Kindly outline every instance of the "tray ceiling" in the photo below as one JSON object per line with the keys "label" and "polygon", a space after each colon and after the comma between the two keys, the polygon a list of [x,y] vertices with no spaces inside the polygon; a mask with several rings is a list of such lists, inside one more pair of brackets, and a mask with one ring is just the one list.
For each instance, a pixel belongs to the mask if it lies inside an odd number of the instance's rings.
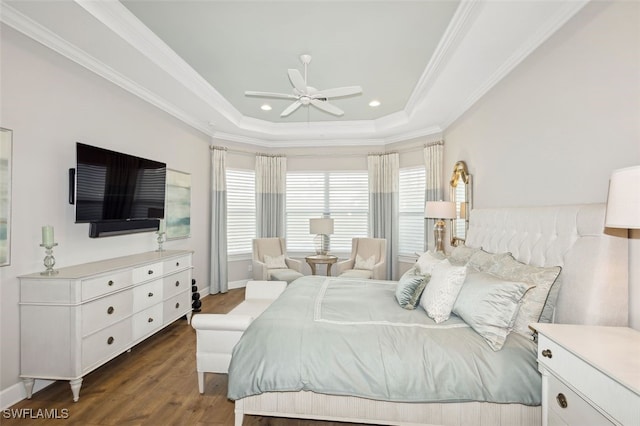
{"label": "tray ceiling", "polygon": [[[2,1],[2,21],[146,100],[212,137],[267,146],[305,146],[318,143],[337,145],[380,144],[440,133],[504,76],[577,12],[587,1],[466,1],[452,0],[430,1],[223,1],[219,0],[197,1]],[[320,89],[359,85],[363,94],[330,100],[346,113],[340,118],[311,107],[302,107],[286,118],[279,115],[292,101],[244,96],[244,90],[293,93],[286,69],[305,70],[299,58],[303,53],[313,56],[308,68],[308,84]],[[379,107],[368,106],[373,99],[381,102]],[[260,107],[268,103],[273,109],[264,112]]]}

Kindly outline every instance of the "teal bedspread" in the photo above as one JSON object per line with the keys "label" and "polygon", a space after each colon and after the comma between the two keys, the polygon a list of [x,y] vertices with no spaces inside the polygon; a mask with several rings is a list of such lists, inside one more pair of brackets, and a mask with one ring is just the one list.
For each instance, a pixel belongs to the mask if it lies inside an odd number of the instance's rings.
{"label": "teal bedspread", "polygon": [[510,334],[502,350],[494,352],[484,340],[455,315],[442,324],[435,324],[420,307],[413,311],[401,308],[395,300],[395,282],[306,276],[293,282],[265,312],[250,325],[234,349],[229,372],[228,397],[233,400],[270,391],[296,391],[305,390],[326,394],[355,396],[388,401],[425,402],[479,401],[540,405],[541,379],[537,369],[535,343],[517,334]]}

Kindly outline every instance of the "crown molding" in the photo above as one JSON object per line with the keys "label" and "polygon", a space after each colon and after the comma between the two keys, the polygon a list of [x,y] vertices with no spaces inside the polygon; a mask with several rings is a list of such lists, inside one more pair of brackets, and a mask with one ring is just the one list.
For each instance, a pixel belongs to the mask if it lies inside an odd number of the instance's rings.
{"label": "crown molding", "polygon": [[523,44],[475,91],[451,114],[442,122],[442,128],[446,129],[458,119],[497,84],[504,78],[527,57],[568,21],[591,0],[576,0],[566,4],[555,14],[531,37]]}
{"label": "crown molding", "polygon": [[460,41],[466,35],[470,28],[476,15],[474,12],[479,9],[477,6],[480,0],[462,0],[438,45],[419,80],[406,105],[404,110],[409,117],[415,110],[418,103],[425,98],[430,89],[432,88]]}

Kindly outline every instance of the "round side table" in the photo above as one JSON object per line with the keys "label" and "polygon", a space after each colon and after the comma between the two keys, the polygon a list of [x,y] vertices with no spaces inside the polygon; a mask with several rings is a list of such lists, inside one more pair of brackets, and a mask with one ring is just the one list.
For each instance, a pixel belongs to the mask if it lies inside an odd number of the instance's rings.
{"label": "round side table", "polygon": [[327,264],[327,276],[331,276],[331,269],[333,264],[337,262],[338,257],[333,255],[311,255],[305,257],[306,262],[308,263],[311,269],[312,275],[316,275],[316,265],[321,264]]}

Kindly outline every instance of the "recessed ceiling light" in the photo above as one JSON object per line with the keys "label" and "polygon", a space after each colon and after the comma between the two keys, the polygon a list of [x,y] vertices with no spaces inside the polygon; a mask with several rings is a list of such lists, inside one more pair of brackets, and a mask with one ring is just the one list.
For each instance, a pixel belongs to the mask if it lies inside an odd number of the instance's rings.
{"label": "recessed ceiling light", "polygon": [[369,106],[372,107],[377,107],[381,105],[380,101],[376,100],[371,100],[373,101],[369,102]]}
{"label": "recessed ceiling light", "polygon": [[272,110],[272,107],[268,104],[263,104],[260,108],[264,111],[268,111]]}

